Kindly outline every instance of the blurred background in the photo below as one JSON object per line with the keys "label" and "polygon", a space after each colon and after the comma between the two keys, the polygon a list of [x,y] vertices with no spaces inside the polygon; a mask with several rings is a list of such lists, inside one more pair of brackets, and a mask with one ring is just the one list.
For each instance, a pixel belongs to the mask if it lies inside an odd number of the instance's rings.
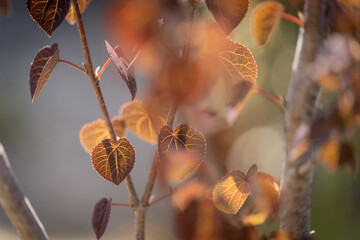
{"label": "blurred background", "polygon": [[[79,131],[82,125],[102,117],[89,80],[80,72],[64,64],[58,64],[45,88],[32,105],[31,101],[28,76],[31,62],[38,50],[44,46],[59,43],[60,58],[81,65],[83,56],[76,26],[72,26],[64,22],[49,39],[31,18],[28,13],[25,2],[12,0],[11,5],[11,16],[0,15],[0,141],[3,145],[24,192],[28,197],[52,239],[95,239],[91,224],[92,211],[95,203],[103,197],[111,198],[114,203],[127,203],[128,197],[125,185],[116,186],[101,179],[91,165],[90,157],[82,148],[79,141]],[[227,162],[228,170],[237,170],[246,171],[255,162],[261,170],[280,178],[283,155],[283,115],[279,107],[260,96],[254,94],[247,102],[242,113],[232,128],[226,127],[209,138],[208,159],[219,156]],[[356,239],[360,234],[360,183],[358,174],[354,177],[342,170],[332,173],[319,163],[315,169],[312,203],[312,217],[311,226],[316,232],[316,239]],[[258,1],[251,1],[249,12],[243,21],[231,35],[232,39],[248,47],[253,53],[258,65],[258,74],[257,85],[277,95],[286,96],[298,31],[298,27],[293,23],[282,21],[277,31],[265,48],[258,48],[251,38],[250,18],[252,10]],[[91,54],[95,66],[102,66],[108,58],[104,40],[109,38],[109,33],[106,29],[106,10],[113,1],[109,0],[92,0],[83,17]],[[146,231],[147,239],[180,239],[177,228],[173,222],[174,215],[171,199],[167,199],[152,207],[148,212]],[[111,63],[102,77],[101,87],[111,116],[116,116],[121,105],[131,100],[129,91]],[[143,192],[156,147],[140,140],[129,131],[128,137],[136,149],[137,161],[131,174],[138,194]],[[133,214],[129,208],[113,207],[109,225],[102,239],[133,239]],[[0,239],[19,239],[2,209],[0,207]],[[195,17],[206,14],[205,5],[202,0]],[[286,5],[287,12],[296,14],[296,4]],[[145,85],[139,77],[138,84],[140,99]],[[154,194],[158,197],[167,193],[156,186]],[[184,15],[187,4],[179,1],[178,6]],[[269,231],[276,228],[276,221],[271,228],[264,230]],[[356,147],[360,144],[357,136]],[[323,97],[323,102],[327,102],[327,97]],[[319,107],[324,106],[321,101]]]}

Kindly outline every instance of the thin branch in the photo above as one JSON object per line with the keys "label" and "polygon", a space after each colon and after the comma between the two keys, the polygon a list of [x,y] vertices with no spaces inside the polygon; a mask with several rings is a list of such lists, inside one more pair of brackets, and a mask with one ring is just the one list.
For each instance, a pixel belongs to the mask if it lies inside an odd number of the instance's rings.
{"label": "thin branch", "polygon": [[[73,0],[73,6],[74,6],[77,25],[82,47],[85,59],[86,65],[86,73],[93,87],[96,96],[108,130],[111,137],[116,143],[117,140],[116,135],[112,124],[110,119],[100,87],[99,82],[96,77],[94,72],[87,41],[80,11],[77,0]],[[139,202],[130,174],[125,178],[125,180],[131,199],[131,204],[137,206]]]}
{"label": "thin branch", "polygon": [[172,196],[173,192],[171,192],[163,196],[158,198],[158,199],[155,200],[148,204],[151,206],[159,202],[164,199],[168,198],[168,197]]}
{"label": "thin branch", "polygon": [[285,110],[285,102],[283,98],[281,97],[276,96],[269,92],[256,86],[253,86],[252,90],[253,92],[263,96],[264,97],[276,104],[280,107],[281,107],[284,112]]}
{"label": "thin branch", "polygon": [[65,60],[60,60],[57,62],[61,62],[69,65],[75,68],[75,69],[79,70],[84,73],[87,71],[83,68],[82,68],[75,64]]}
{"label": "thin branch", "polygon": [[113,203],[110,205],[115,206],[128,207],[133,207],[129,204],[117,203]]}
{"label": "thin branch", "polygon": [[99,71],[97,75],[97,78],[100,79],[100,78],[107,67],[111,61],[112,60],[112,56],[111,58],[110,56],[103,66]]}
{"label": "thin branch", "polygon": [[187,60],[188,58],[189,51],[190,47],[191,35],[193,23],[194,15],[196,7],[196,5],[195,0],[188,0],[188,12],[187,25],[187,29],[185,42],[184,47],[182,58],[183,60]]}
{"label": "thin branch", "polygon": [[281,16],[282,18],[292,22],[300,26],[300,27],[304,27],[304,21],[303,21],[300,19],[290,14],[283,12],[282,11]]}
{"label": "thin branch", "polygon": [[21,189],[14,173],[11,168],[10,163],[5,152],[3,147],[0,142],[0,203],[10,220],[12,224],[22,239],[31,240],[45,240],[49,238],[41,222],[27,197],[23,193]]}

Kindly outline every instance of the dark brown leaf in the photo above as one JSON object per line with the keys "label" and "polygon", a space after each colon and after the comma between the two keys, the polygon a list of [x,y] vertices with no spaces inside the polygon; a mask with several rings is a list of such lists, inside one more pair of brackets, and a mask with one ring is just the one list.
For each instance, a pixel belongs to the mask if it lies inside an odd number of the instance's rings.
{"label": "dark brown leaf", "polygon": [[47,34],[50,37],[56,28],[62,23],[66,16],[68,12],[70,5],[70,0],[27,0],[26,4],[30,14],[34,21],[38,23],[38,24]]}
{"label": "dark brown leaf", "polygon": [[53,44],[52,46],[47,46],[41,49],[36,55],[31,65],[30,73],[29,78],[32,103],[44,87],[50,76],[52,72],[56,66],[59,60],[59,55],[60,51],[57,44]]}
{"label": "dark brown leaf", "polygon": [[0,0],[0,13],[5,13],[3,14],[9,15],[10,11],[9,0]]}
{"label": "dark brown leaf", "polygon": [[111,199],[102,198],[99,202],[97,202],[94,208],[92,220],[93,229],[98,240],[99,240],[104,233],[106,229],[107,225],[109,221],[111,210]]}

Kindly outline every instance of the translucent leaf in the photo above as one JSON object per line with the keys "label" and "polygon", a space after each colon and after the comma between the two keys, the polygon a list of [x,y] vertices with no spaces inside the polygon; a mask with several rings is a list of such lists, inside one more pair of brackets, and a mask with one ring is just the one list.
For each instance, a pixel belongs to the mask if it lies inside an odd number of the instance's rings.
{"label": "translucent leaf", "polygon": [[102,198],[99,202],[97,202],[94,208],[92,220],[93,229],[98,240],[99,240],[104,233],[107,227],[107,225],[109,221],[111,210],[111,199]]}
{"label": "translucent leaf", "polygon": [[217,22],[226,34],[229,35],[232,31],[243,19],[248,10],[249,0],[205,0],[206,4],[208,8],[211,12]]}
{"label": "translucent leaf", "polygon": [[[69,24],[74,25],[76,22],[75,10],[72,4],[71,5],[68,12],[66,16],[66,19]],[[91,0],[77,0],[79,7],[81,13],[83,13],[89,4]]]}
{"label": "translucent leaf", "polygon": [[260,225],[264,223],[268,215],[267,212],[263,211],[262,212],[246,215],[242,218],[242,223],[246,226],[253,226]]}
{"label": "translucent leaf", "polygon": [[[104,120],[99,119],[87,124],[83,125],[83,127],[81,128],[79,136],[80,136],[80,142],[83,147],[85,151],[91,154],[92,149],[101,141],[107,138],[111,138],[107,128],[106,124]],[[112,120],[112,124],[114,128],[115,132],[118,137],[123,137],[125,134],[125,126],[124,121],[119,119],[120,118],[115,118]]]}
{"label": "translucent leaf", "polygon": [[115,145],[114,141],[111,139],[106,139],[93,148],[91,159],[94,168],[98,173],[98,174],[106,180],[118,185],[124,180],[131,171],[135,163],[136,156],[134,148],[126,138],[120,138]]}
{"label": "translucent leaf", "polygon": [[52,46],[47,46],[41,49],[36,55],[32,62],[29,77],[30,87],[32,103],[40,93],[44,87],[57,64],[59,60],[59,55],[60,51],[57,44],[53,44]]}
{"label": "translucent leaf", "polygon": [[3,14],[9,15],[10,11],[9,0],[0,0],[0,13],[5,13]]}
{"label": "translucent leaf", "polygon": [[30,14],[33,19],[47,34],[50,37],[56,28],[62,23],[66,16],[68,12],[70,5],[70,0],[27,0],[26,3]]}
{"label": "translucent leaf", "polygon": [[173,200],[173,201],[180,210],[184,211],[192,201],[197,200],[204,196],[204,191],[206,187],[200,180],[196,179],[193,180],[185,184],[179,189],[176,190],[172,196]]}
{"label": "translucent leaf", "polygon": [[278,24],[281,17],[281,13],[283,12],[283,6],[281,3],[274,1],[269,1],[258,4],[253,13],[252,18],[252,31],[253,37],[256,43],[261,46],[265,45],[271,34]]}
{"label": "translucent leaf", "polygon": [[187,124],[180,124],[173,131],[170,127],[165,125],[161,128],[158,141],[158,145],[160,160],[165,169],[170,171],[170,174],[176,177],[181,180],[183,179],[200,165],[205,155],[206,145],[205,139],[201,133]]}

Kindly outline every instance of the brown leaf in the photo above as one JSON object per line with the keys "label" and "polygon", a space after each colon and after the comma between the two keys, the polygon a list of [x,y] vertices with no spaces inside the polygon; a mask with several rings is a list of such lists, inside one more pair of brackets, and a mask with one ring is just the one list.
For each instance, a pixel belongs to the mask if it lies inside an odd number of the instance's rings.
{"label": "brown leaf", "polygon": [[0,0],[0,13],[5,13],[3,14],[9,15],[10,13],[10,7],[9,0]]}
{"label": "brown leaf", "polygon": [[204,191],[206,187],[200,180],[196,179],[190,181],[185,184],[180,188],[176,190],[172,196],[173,200],[173,201],[180,210],[184,211],[192,201],[197,200],[198,200],[204,196]]}
{"label": "brown leaf", "polygon": [[208,8],[211,12],[217,22],[226,34],[229,35],[232,31],[243,19],[248,10],[249,0],[205,0],[206,4]]}
{"label": "brown leaf", "polygon": [[[71,5],[67,14],[66,17],[67,22],[71,25],[74,25],[76,23],[75,10],[72,4]],[[77,0],[79,7],[81,13],[83,13],[89,4],[91,0]]]}
{"label": "brown leaf", "polygon": [[281,13],[282,13],[284,9],[282,4],[276,1],[268,1],[258,4],[253,13],[252,18],[252,31],[253,37],[256,43],[261,46],[265,45],[269,38],[271,34],[277,26],[281,17]]}
{"label": "brown leaf", "polygon": [[26,3],[30,14],[33,19],[47,34],[50,37],[56,28],[62,23],[66,16],[68,12],[70,5],[70,0],[27,0]]}
{"label": "brown leaf", "polygon": [[48,80],[52,72],[55,68],[59,60],[59,55],[60,51],[57,44],[53,44],[52,46],[47,46],[41,49],[36,55],[31,64],[31,67],[29,77],[30,88],[32,101],[32,103],[40,93],[44,87]]}
{"label": "brown leaf", "polygon": [[99,240],[104,233],[107,227],[107,225],[109,221],[111,210],[111,198],[109,199],[104,198],[97,202],[94,208],[92,220],[93,229],[98,240]]}

